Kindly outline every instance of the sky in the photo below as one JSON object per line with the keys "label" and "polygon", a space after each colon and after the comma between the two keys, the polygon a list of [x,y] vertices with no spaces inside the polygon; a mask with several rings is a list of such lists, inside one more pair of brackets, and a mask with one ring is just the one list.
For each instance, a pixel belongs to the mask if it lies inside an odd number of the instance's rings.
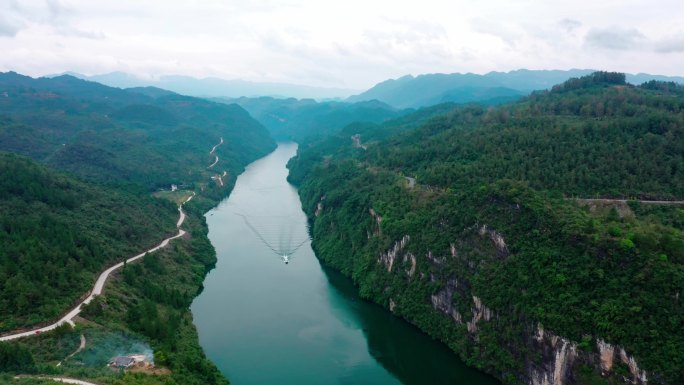
{"label": "sky", "polygon": [[427,0],[413,1],[391,0],[143,0],[0,0],[0,71],[14,71],[32,76],[39,76],[70,71],[91,75],[120,71],[146,78],[174,75],[288,83],[363,90],[381,81],[409,74],[506,71],[518,69],[592,69],[684,76],[684,6],[680,0],[472,0]]}

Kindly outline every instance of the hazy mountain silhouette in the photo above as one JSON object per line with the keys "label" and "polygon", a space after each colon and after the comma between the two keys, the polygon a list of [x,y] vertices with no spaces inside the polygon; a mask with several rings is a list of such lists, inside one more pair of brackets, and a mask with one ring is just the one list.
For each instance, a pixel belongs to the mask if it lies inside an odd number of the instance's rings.
{"label": "hazy mountain silhouette", "polygon": [[[593,70],[574,69],[570,70],[530,70],[522,69],[508,72],[492,72],[482,75],[469,73],[437,74],[430,74],[415,76],[408,75],[397,79],[391,79],[380,83],[361,94],[349,97],[346,101],[355,102],[370,100],[378,100],[398,108],[415,108],[447,102],[464,103],[476,102],[483,104],[498,104],[513,100],[534,90],[546,89],[563,82],[573,77],[582,77],[595,71]],[[634,84],[640,84],[649,80],[673,81],[684,84],[684,78],[645,74],[634,75],[627,74],[627,81]]]}
{"label": "hazy mountain silhouette", "polygon": [[89,76],[72,72],[63,73],[86,80],[94,81],[108,86],[122,88],[145,87],[150,86],[167,90],[186,95],[204,97],[246,97],[267,96],[323,99],[344,98],[354,94],[357,90],[334,88],[325,88],[283,83],[255,82],[237,79],[229,80],[211,77],[199,79],[188,76],[173,75],[169,76],[162,76],[156,79],[150,79],[140,78],[134,75],[122,72],[118,72]]}

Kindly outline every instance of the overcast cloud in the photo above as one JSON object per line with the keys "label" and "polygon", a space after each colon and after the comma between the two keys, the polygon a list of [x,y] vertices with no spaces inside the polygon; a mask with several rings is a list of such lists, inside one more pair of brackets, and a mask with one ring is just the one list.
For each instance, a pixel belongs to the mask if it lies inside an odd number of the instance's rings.
{"label": "overcast cloud", "polygon": [[679,0],[577,0],[573,1],[497,0],[462,1],[450,0],[425,0],[410,2],[383,0],[305,0],[124,0],[110,1],[74,0],[0,0],[0,71],[12,70],[34,76],[72,71],[90,75],[122,70],[143,77],[177,74],[204,77],[209,76],[363,89],[383,80],[407,74],[506,71],[520,68],[541,69],[588,68],[684,76],[684,8]]}

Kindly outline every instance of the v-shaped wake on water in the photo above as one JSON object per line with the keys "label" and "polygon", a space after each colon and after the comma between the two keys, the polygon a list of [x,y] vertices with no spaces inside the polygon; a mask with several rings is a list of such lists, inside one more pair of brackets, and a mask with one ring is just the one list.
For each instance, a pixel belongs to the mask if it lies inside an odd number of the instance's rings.
{"label": "v-shaped wake on water", "polygon": [[276,255],[287,265],[296,252],[305,244],[311,240],[307,232],[305,236],[293,234],[293,230],[302,228],[293,224],[295,220],[294,216],[249,216],[235,212],[235,215],[240,216],[247,226],[264,245]]}

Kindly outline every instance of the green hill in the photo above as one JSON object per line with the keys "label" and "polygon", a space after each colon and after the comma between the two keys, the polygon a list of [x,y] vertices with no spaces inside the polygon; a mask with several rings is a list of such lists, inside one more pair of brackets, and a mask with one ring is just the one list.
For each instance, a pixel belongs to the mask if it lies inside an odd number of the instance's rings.
{"label": "green hill", "polygon": [[20,153],[92,181],[141,184],[150,189],[167,188],[172,184],[187,185],[205,183],[210,176],[200,171],[214,161],[207,151],[223,137],[226,142],[216,150],[222,159],[217,172],[228,171],[234,178],[244,165],[274,148],[275,144],[264,127],[250,117],[248,113],[236,105],[226,105],[171,93],[155,92],[152,98],[150,89],[142,89],[141,93],[113,88],[67,76],[34,79],[13,73],[0,74],[0,102],[0,150]]}
{"label": "green hill", "polygon": [[[680,298],[684,280],[684,206],[629,202],[602,202],[571,199],[580,198],[682,199],[684,195],[684,89],[676,84],[651,82],[638,87],[626,84],[623,74],[595,73],[535,94],[519,102],[494,108],[459,107],[423,121],[408,114],[403,122],[348,127],[339,135],[303,149],[289,164],[292,182],[298,184],[303,206],[312,221],[313,245],[319,258],[353,278],[363,296],[386,307],[447,344],[469,363],[501,378],[507,384],[551,383],[578,384],[622,384],[624,379],[642,384],[676,384],[684,382],[681,369],[684,365],[684,313]],[[356,146],[349,136],[359,132],[364,147]]]}
{"label": "green hill", "polygon": [[241,98],[228,100],[228,102],[235,103],[246,109],[251,115],[265,126],[275,138],[305,142],[314,141],[336,133],[347,125],[355,122],[378,123],[401,116],[407,112],[398,110],[384,103],[373,101],[354,103],[332,102],[318,102],[311,99],[277,99],[269,97],[262,97],[258,98]]}
{"label": "green hill", "polygon": [[153,198],[140,189],[117,189],[94,186],[55,172],[24,157],[0,152],[0,242],[3,246],[0,250],[0,309],[0,332],[10,330],[55,318],[71,305],[91,287],[97,275],[107,267],[156,244],[167,235],[174,233],[178,213],[175,206],[167,201]]}
{"label": "green hill", "polygon": [[[535,90],[543,90],[548,89],[571,78],[591,74],[593,70],[582,70],[574,69],[566,71],[558,70],[531,70],[521,69],[516,71],[504,72],[492,72],[482,75],[470,73],[434,74],[427,74],[416,76],[409,75],[396,79],[391,79],[380,83],[358,95],[351,96],[346,101],[353,102],[372,100],[377,100],[398,108],[417,108],[441,103],[450,102],[462,104],[475,103],[486,105],[496,105],[517,100]],[[684,82],[684,78],[642,74],[627,75],[627,80],[633,84],[639,84],[652,80]]]}
{"label": "green hill", "polygon": [[[82,310],[75,329],[65,326],[41,335],[0,344],[0,377],[7,379],[18,373],[46,373],[96,379],[98,383],[193,384],[227,384],[227,380],[205,356],[199,344],[189,307],[217,258],[207,236],[203,213],[230,192],[240,171],[249,163],[276,147],[267,130],[238,105],[226,105],[155,89],[120,90],[66,76],[34,79],[13,73],[0,74],[0,254],[0,333],[55,320],[90,290],[97,276],[107,267],[150,248],[177,231],[178,203],[194,191],[197,195],[186,207],[185,236],[171,245],[116,272],[107,282],[106,290]],[[119,335],[119,339],[137,340],[154,350],[157,367],[163,367],[159,376],[117,373],[103,367],[71,362],[54,366],[77,348],[81,335],[88,335],[88,349],[103,350],[105,363],[115,353],[99,336]],[[173,183],[183,191],[167,192]]]}
{"label": "green hill", "polygon": [[[174,205],[150,197],[148,192],[174,184],[197,190],[200,200],[216,201],[228,193],[236,177],[248,163],[271,150],[275,145],[266,130],[238,105],[225,105],[171,93],[155,92],[155,98],[139,93],[113,88],[67,76],[35,79],[14,73],[0,74],[0,150],[28,156],[62,172],[37,165],[25,158],[10,154],[2,154],[2,228],[3,246],[0,252],[0,309],[0,332],[54,318],[90,287],[96,274],[106,266],[157,243],[176,228],[177,212]],[[224,186],[212,181],[211,175],[228,172]],[[220,162],[211,170],[206,167],[220,155]],[[210,150],[222,137],[224,141],[212,155]]]}

